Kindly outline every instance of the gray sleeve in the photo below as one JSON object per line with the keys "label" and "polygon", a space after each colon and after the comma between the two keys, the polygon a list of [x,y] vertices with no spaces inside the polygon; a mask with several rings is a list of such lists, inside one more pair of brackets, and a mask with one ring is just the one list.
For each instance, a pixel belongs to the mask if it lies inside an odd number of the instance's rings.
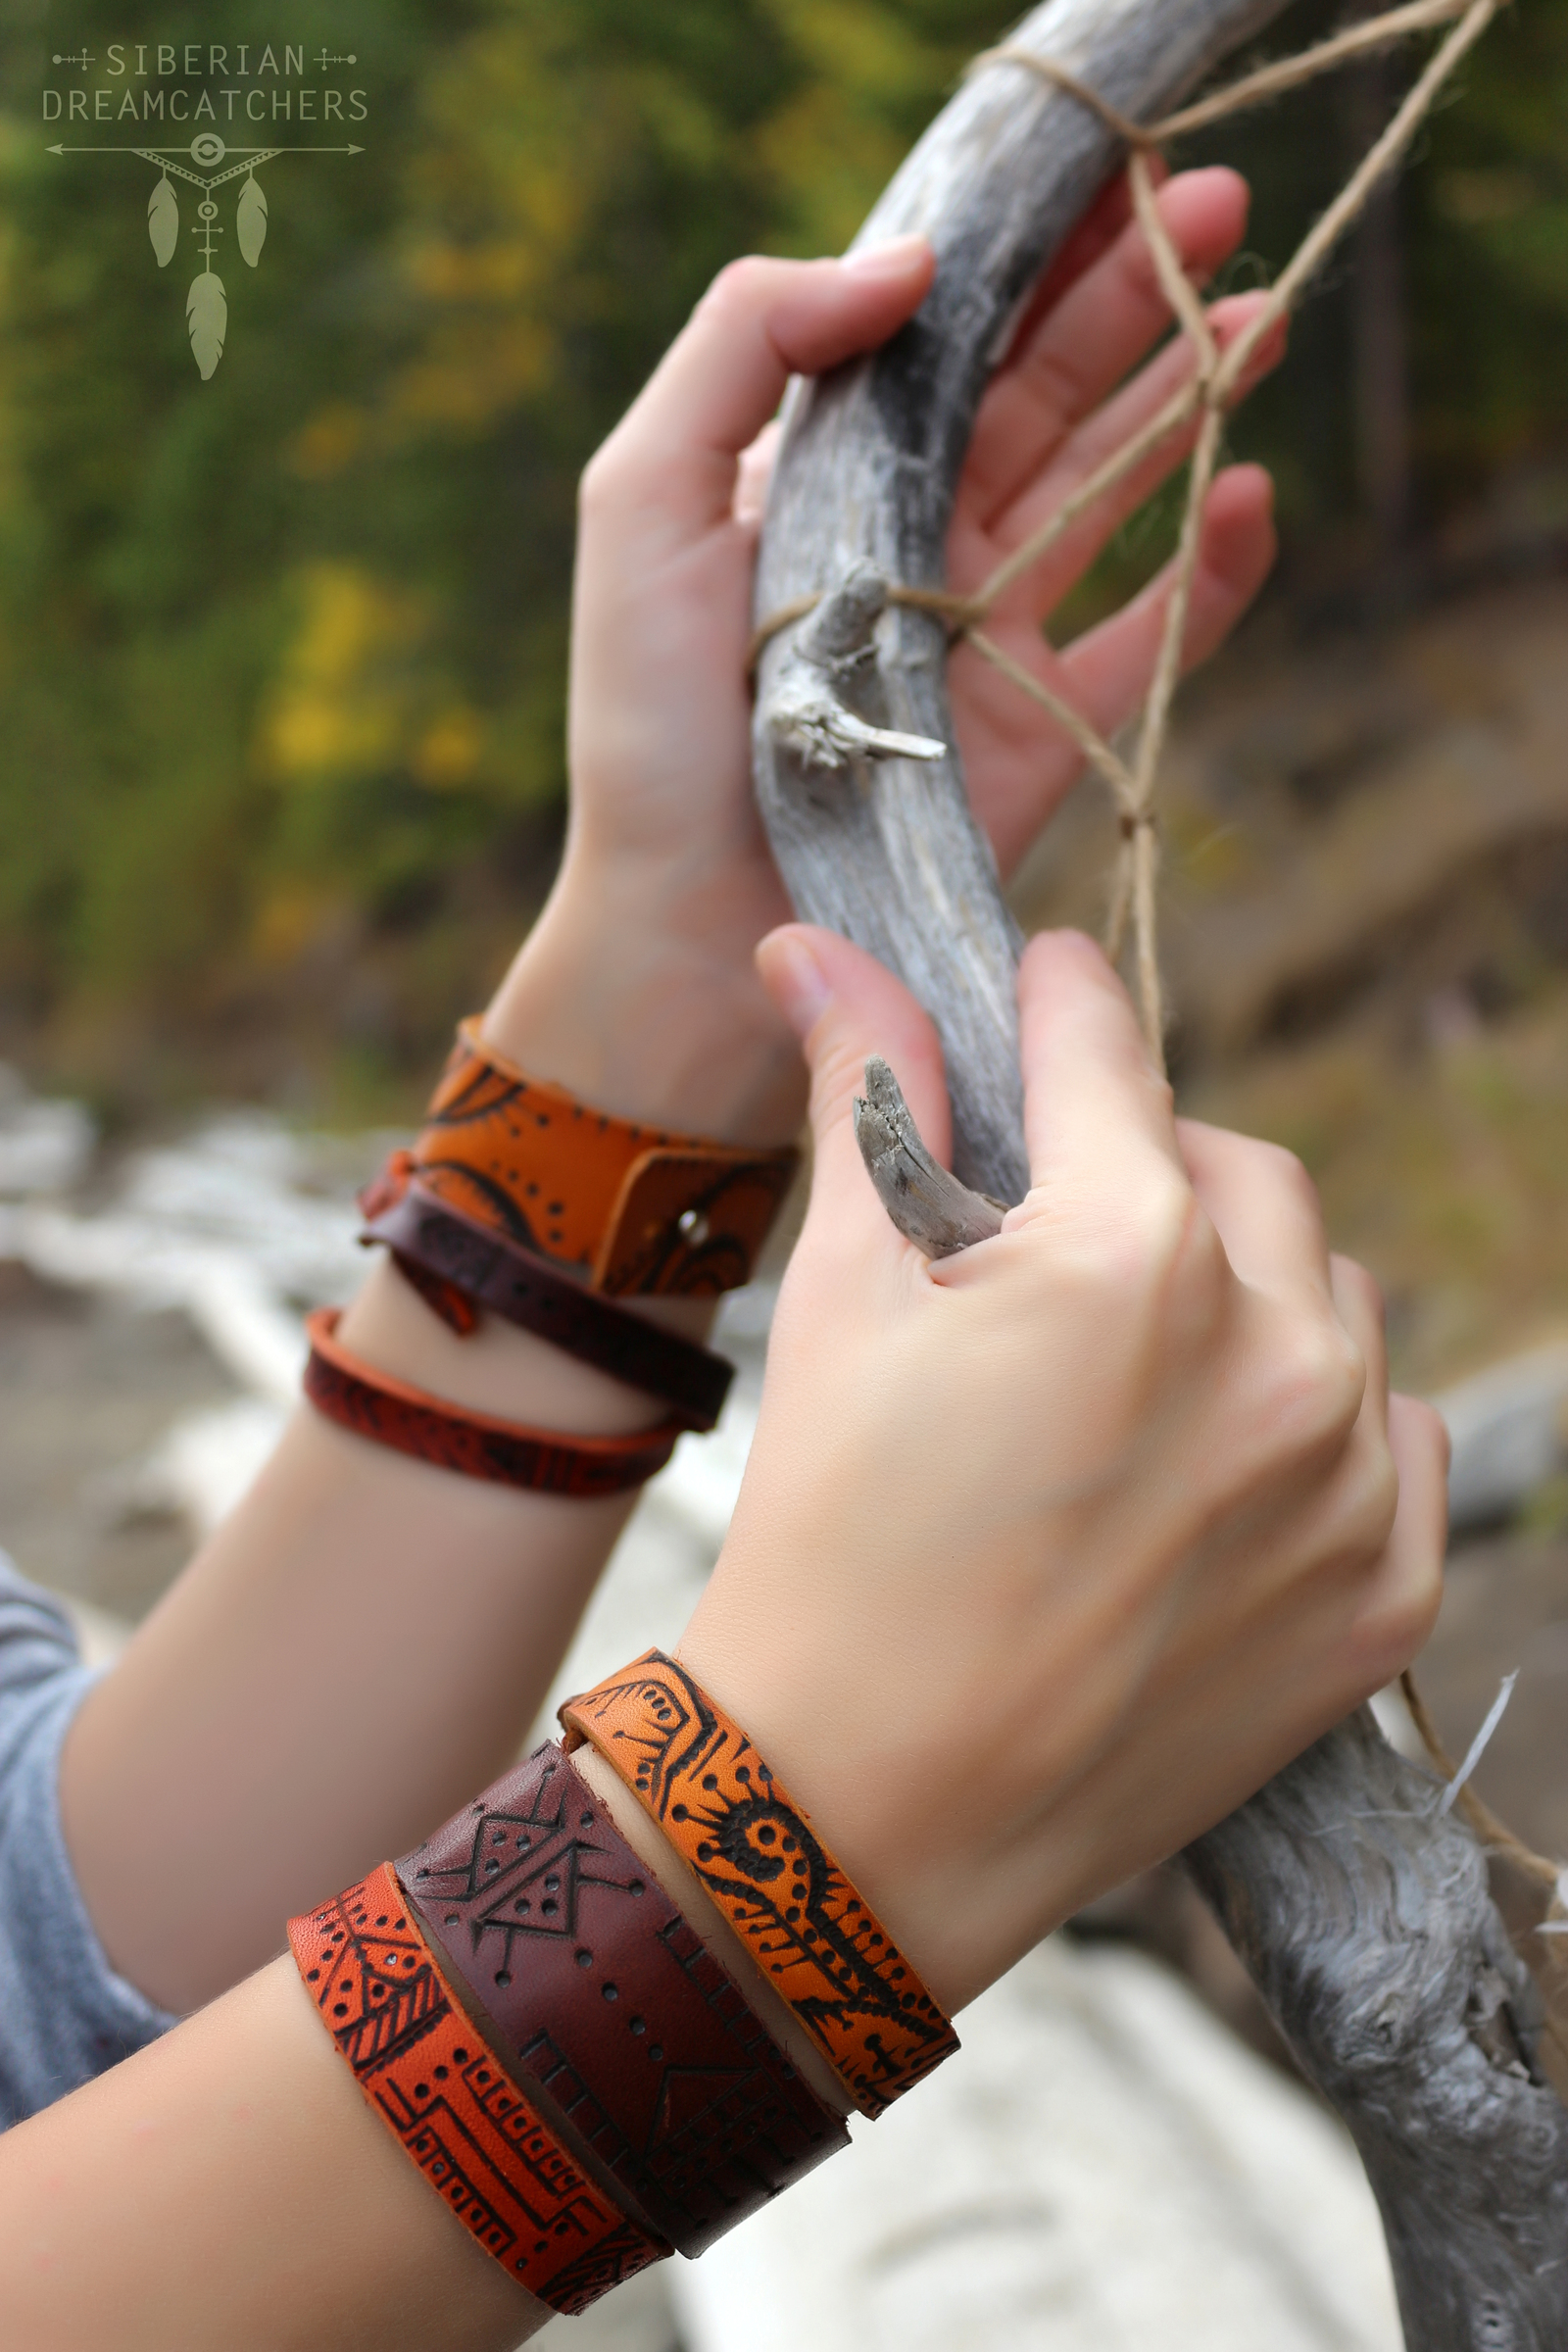
{"label": "gray sleeve", "polygon": [[0,1553],[0,2131],[41,2108],[154,2039],[176,2021],[114,1973],[88,1919],[64,1843],[58,1801],[58,1765],[63,1739],[94,1673],[80,1664],[70,1621],[54,1599],[23,1580]]}

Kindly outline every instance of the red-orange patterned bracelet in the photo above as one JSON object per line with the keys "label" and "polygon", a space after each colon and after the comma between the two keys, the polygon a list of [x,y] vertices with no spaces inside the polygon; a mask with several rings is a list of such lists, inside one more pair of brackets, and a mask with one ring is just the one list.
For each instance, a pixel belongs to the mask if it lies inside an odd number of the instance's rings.
{"label": "red-orange patterned bracelet", "polygon": [[656,1649],[560,1708],[568,1750],[587,1740],[614,1767],[708,1890],[761,1971],[814,2037],[864,2115],[876,2116],[959,2046],[953,2026],[744,1733],[677,1663]]}
{"label": "red-orange patterned bracelet", "polygon": [[440,1200],[612,1295],[713,1295],[745,1284],[793,1178],[798,1161],[796,1150],[747,1151],[620,1119],[589,1107],[562,1089],[521,1072],[482,1037],[477,1019],[465,1020],[413,1155],[419,1181]]}
{"label": "red-orange patterned bracelet", "polygon": [[326,1417],[358,1435],[437,1466],[475,1479],[588,1500],[619,1494],[647,1481],[666,1464],[685,1424],[669,1419],[655,1428],[621,1437],[574,1436],[512,1423],[443,1401],[359,1359],[336,1341],[339,1310],[321,1308],[306,1317],[311,1348],[303,1383],[306,1396]]}
{"label": "red-orange patterned bracelet", "polygon": [[555,2310],[575,2315],[619,2282],[668,2254],[670,2248],[635,2225],[584,2174],[500,2064],[468,2019],[416,1927],[392,1868],[385,1863],[333,1901],[289,1923],[289,1943],[308,1991],[367,2101],[470,2234],[513,2278]]}

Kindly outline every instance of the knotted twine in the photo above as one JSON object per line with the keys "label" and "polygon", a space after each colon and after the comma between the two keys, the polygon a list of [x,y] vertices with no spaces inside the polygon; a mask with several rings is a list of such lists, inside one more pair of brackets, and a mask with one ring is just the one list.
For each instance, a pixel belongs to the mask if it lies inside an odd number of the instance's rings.
{"label": "knotted twine", "polygon": [[[965,641],[1050,714],[1107,785],[1118,817],[1119,843],[1111,878],[1105,939],[1111,959],[1120,961],[1131,930],[1137,999],[1151,1054],[1163,1069],[1166,1012],[1157,953],[1157,824],[1154,804],[1198,564],[1204,502],[1218,463],[1226,414],[1253,358],[1366,203],[1377,181],[1397,163],[1446,81],[1488,25],[1502,0],[1412,0],[1286,60],[1270,64],[1151,125],[1132,122],[1065,68],[1017,45],[1004,44],[977,55],[967,73],[1012,68],[1029,72],[1087,107],[1130,149],[1128,173],[1135,214],[1150,248],[1160,287],[1194,354],[1194,375],[1138,432],[1082,481],[1051,517],[1009,554],[971,596],[893,585],[889,603],[935,613],[949,622],[950,642]],[[1281,272],[1260,311],[1223,355],[1158,210],[1151,162],[1175,137],[1245,111],[1363,54],[1457,19],[1373,147]],[[1127,761],[1075,708],[1007,654],[982,626],[998,601],[1082,514],[1172,435],[1198,419],[1171,584],[1152,677],[1139,719],[1132,759]],[[759,627],[753,642],[753,662],[772,637],[807,616],[821,599],[811,594],[779,609]]]}

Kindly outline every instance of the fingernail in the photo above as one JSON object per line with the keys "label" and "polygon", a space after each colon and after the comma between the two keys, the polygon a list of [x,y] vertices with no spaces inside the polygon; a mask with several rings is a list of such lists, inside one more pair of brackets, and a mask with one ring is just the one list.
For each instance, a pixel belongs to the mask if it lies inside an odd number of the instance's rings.
{"label": "fingernail", "polygon": [[860,277],[900,277],[907,275],[916,260],[923,257],[928,249],[928,240],[922,233],[912,232],[853,252],[843,259],[842,267],[847,271]]}
{"label": "fingernail", "polygon": [[771,935],[759,946],[757,961],[761,978],[782,1014],[804,1043],[829,1003],[832,991],[819,960],[798,932],[785,931]]}

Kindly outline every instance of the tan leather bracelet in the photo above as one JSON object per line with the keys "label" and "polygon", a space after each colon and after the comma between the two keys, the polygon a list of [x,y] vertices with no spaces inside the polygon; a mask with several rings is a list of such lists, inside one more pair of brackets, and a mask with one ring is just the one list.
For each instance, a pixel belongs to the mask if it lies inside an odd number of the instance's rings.
{"label": "tan leather bracelet", "polygon": [[560,1708],[568,1750],[588,1740],[627,1784],[710,1893],[761,1971],[811,2034],[864,2115],[876,2116],[959,2046],[953,2026],[745,1734],[679,1664],[656,1649]]}
{"label": "tan leather bracelet", "polygon": [[477,1019],[465,1020],[413,1154],[419,1181],[438,1199],[611,1295],[713,1295],[745,1284],[793,1179],[800,1158],[793,1147],[769,1152],[747,1151],[612,1116],[520,1070],[483,1037]]}
{"label": "tan leather bracelet", "polygon": [[670,2251],[594,2184],[475,2029],[416,1924],[391,1864],[383,1864],[331,1902],[288,1922],[289,1944],[306,1989],[366,2100],[470,2235],[517,2281],[558,2312],[580,2313],[600,2296]]}

